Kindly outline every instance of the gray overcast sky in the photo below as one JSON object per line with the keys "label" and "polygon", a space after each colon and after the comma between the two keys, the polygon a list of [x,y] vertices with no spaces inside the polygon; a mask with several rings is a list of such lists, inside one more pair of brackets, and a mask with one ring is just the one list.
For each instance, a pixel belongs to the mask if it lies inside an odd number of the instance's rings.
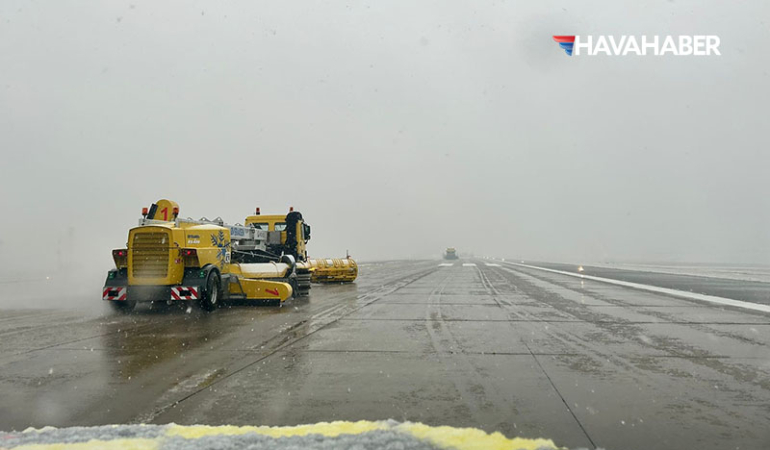
{"label": "gray overcast sky", "polygon": [[[688,261],[746,263],[770,263],[770,189],[767,122],[770,10],[766,1],[705,2],[695,1],[534,1],[526,2],[370,1],[366,2],[0,1],[0,203],[0,263],[10,271],[55,270],[61,244],[71,265],[101,277],[111,264],[110,250],[124,245],[128,228],[136,223],[141,207],[166,196],[180,203],[183,215],[218,217],[238,223],[258,205],[265,212],[285,212],[291,204],[303,212],[314,230],[310,256],[342,256],[347,248],[359,259],[438,257],[447,245],[482,255],[569,261]],[[550,38],[554,34],[719,34],[722,57],[567,57]]]}

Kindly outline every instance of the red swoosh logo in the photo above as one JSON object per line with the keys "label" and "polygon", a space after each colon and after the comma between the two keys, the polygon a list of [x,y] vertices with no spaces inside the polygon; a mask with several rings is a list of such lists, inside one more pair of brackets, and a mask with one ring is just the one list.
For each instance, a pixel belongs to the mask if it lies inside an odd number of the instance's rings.
{"label": "red swoosh logo", "polygon": [[277,289],[265,289],[265,292],[269,293],[276,296],[279,296],[279,293]]}

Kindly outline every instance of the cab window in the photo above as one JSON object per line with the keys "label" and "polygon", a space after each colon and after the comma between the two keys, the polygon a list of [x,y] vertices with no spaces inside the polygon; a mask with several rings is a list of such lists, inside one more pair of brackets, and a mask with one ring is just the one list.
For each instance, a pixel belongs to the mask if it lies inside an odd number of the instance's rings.
{"label": "cab window", "polygon": [[256,228],[262,230],[268,231],[269,229],[269,227],[268,223],[252,223],[251,225]]}
{"label": "cab window", "polygon": [[276,223],[275,226],[275,231],[285,231],[286,229],[286,223]]}

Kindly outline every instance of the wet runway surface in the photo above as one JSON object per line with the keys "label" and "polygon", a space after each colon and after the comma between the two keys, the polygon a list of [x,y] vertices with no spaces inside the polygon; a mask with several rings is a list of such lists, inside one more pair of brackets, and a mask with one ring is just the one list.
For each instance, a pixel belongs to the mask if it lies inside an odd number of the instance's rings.
{"label": "wet runway surface", "polygon": [[281,309],[239,306],[208,314],[180,309],[144,311],[128,316],[83,317],[78,311],[0,311],[0,429],[118,423],[143,423],[292,425],[322,421],[392,419],[500,431],[509,436],[549,437],[561,446],[618,449],[680,448],[717,449],[728,448],[757,449],[770,447],[770,315],[704,304],[531,269],[464,259],[445,267],[434,261],[362,264],[360,279],[353,285],[314,286],[309,299],[290,301]]}
{"label": "wet runway surface", "polygon": [[[534,262],[530,265],[575,273],[655,286],[727,298],[761,304],[770,305],[770,283],[757,281],[740,280],[701,276],[644,271],[588,266],[580,266],[572,264],[548,263]],[[578,267],[582,267],[584,271],[578,271]]]}

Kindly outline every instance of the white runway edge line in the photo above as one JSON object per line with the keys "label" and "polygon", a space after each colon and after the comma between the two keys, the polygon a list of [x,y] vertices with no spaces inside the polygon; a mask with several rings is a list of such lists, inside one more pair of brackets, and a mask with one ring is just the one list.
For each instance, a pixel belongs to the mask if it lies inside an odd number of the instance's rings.
{"label": "white runway edge line", "polygon": [[680,298],[691,300],[701,301],[735,307],[763,312],[770,313],[770,305],[765,305],[742,301],[721,297],[695,293],[678,290],[647,285],[587,275],[583,275],[574,273],[518,263],[505,263],[511,265],[524,267],[553,273],[565,275],[587,280],[595,281],[651,292],[664,294]]}
{"label": "white runway edge line", "polygon": [[452,263],[441,263],[437,266],[442,267],[450,267],[455,265]]}
{"label": "white runway edge line", "polygon": [[476,264],[472,263],[463,263],[462,266],[465,267],[476,267]]}

